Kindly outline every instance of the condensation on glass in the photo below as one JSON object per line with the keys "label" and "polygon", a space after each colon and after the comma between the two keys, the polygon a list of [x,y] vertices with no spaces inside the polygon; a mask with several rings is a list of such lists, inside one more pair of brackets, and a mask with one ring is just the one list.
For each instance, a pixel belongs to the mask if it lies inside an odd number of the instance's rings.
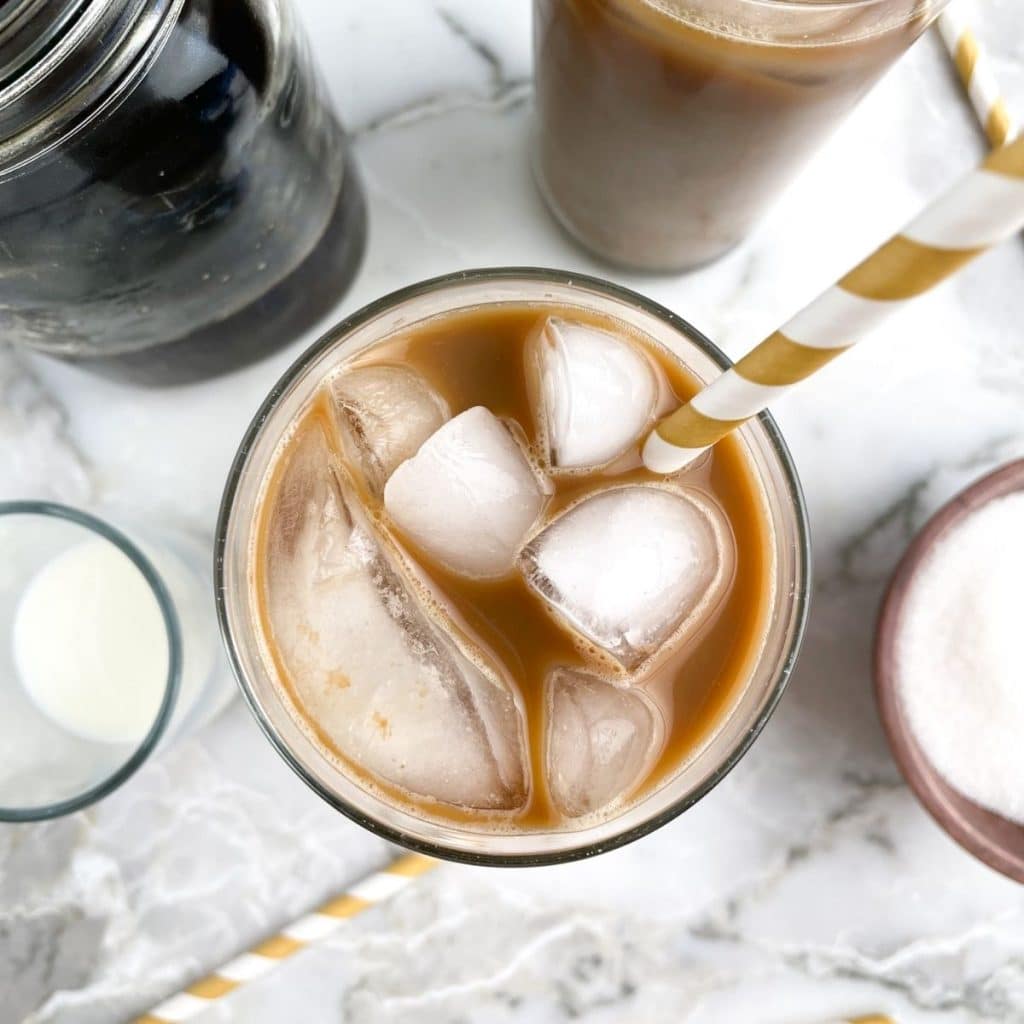
{"label": "condensation on glass", "polygon": [[342,130],[328,107],[294,17],[284,0],[8,0],[0,6],[0,328],[5,339],[55,356],[84,361],[112,373],[153,383],[187,380],[231,369],[289,341],[334,305],[356,271],[364,243],[362,192],[349,164]]}

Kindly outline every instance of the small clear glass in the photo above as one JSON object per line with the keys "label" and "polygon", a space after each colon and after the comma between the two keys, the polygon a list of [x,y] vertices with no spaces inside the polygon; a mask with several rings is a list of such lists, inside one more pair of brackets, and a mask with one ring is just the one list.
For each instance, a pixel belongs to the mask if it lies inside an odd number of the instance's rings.
{"label": "small clear glass", "polygon": [[775,708],[796,660],[807,614],[810,552],[806,512],[796,472],[784,442],[769,414],[761,414],[738,430],[762,491],[764,507],[774,540],[771,606],[761,648],[742,694],[714,735],[670,780],[616,816],[590,826],[542,832],[502,832],[432,820],[388,802],[347,775],[319,749],[299,725],[261,655],[253,599],[253,528],[265,474],[283,435],[319,385],[338,364],[413,325],[453,311],[504,302],[550,304],[599,312],[632,326],[674,352],[697,378],[708,381],[732,365],[723,353],[683,319],[639,294],[598,279],[541,268],[501,268],[463,272],[421,283],[383,297],[335,326],[301,356],[269,393],[242,441],[227,482],[215,542],[215,595],[228,654],[242,690],[262,729],[283,758],[316,793],[362,826],[411,849],[457,861],[504,866],[560,863],[613,849],[657,829],[707,794],[743,756]]}
{"label": "small clear glass", "polygon": [[[45,501],[0,502],[0,821],[22,822],[55,817],[81,809],[117,789],[159,747],[202,726],[230,700],[234,690],[222,656],[211,603],[209,558],[202,544],[179,532],[124,520],[122,529],[83,511]],[[154,628],[149,666],[158,669],[128,733],[105,731],[104,715],[116,714],[120,703],[133,701],[136,679],[98,695],[74,673],[74,657],[88,654],[91,603],[97,602],[92,589],[61,590],[70,570],[78,583],[86,579],[103,591],[101,576],[115,574],[129,586],[134,603],[125,619],[124,630],[137,629],[136,605],[145,605],[143,619]],[[81,629],[71,628],[52,597],[82,600]],[[59,663],[63,689],[57,690],[41,675],[55,660]],[[139,638],[125,636],[126,644]]]}

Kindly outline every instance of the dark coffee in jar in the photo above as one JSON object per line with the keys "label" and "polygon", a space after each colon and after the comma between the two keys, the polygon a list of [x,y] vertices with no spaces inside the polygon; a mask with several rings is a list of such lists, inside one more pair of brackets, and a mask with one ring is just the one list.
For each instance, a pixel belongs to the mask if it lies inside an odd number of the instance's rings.
{"label": "dark coffee in jar", "polygon": [[0,96],[21,90],[0,119],[0,321],[6,337],[25,346],[144,381],[171,382],[205,376],[244,364],[289,340],[333,306],[351,279],[363,249],[364,217],[360,188],[348,162],[342,131],[326,104],[290,8],[275,0],[89,1],[49,41],[61,59],[40,78],[38,54],[0,82]]}

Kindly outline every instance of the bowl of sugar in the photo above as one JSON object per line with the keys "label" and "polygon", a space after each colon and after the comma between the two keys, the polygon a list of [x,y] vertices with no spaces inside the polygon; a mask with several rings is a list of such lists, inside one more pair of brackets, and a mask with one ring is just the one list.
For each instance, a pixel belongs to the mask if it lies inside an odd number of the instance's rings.
{"label": "bowl of sugar", "polygon": [[967,851],[1004,875],[1024,884],[1024,537],[1024,460],[1012,462],[976,482],[939,510],[914,539],[896,570],[881,608],[875,646],[875,686],[880,715],[892,752],[909,786],[938,824]]}

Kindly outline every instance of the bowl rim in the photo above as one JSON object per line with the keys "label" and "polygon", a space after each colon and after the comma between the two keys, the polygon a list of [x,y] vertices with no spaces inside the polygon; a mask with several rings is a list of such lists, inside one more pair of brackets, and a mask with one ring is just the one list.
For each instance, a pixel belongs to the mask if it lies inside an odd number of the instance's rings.
{"label": "bowl rim", "polygon": [[582,286],[630,304],[664,321],[698,346],[725,372],[733,365],[728,356],[692,324],[664,306],[635,291],[602,278],[563,270],[532,266],[497,266],[462,270],[429,278],[390,292],[332,324],[284,371],[257,409],[243,435],[227,476],[214,536],[214,587],[218,621],[228,659],[249,710],[277,753],[320,798],[360,826],[390,842],[419,853],[454,862],[480,866],[527,867],[554,865],[587,858],[624,846],[664,826],[714,789],[745,755],[771,717],[795,668],[806,629],[813,579],[809,518],[804,495],[792,456],[773,417],[765,411],[756,416],[778,462],[794,512],[796,531],[794,551],[801,586],[793,589],[792,634],[762,709],[720,765],[699,785],[650,818],[607,838],[555,851],[501,854],[462,850],[424,840],[370,817],[313,778],[266,718],[247,681],[230,622],[225,574],[228,537],[235,497],[250,454],[269,416],[312,360],[360,326],[389,309],[424,294],[460,284],[518,280]]}
{"label": "bowl rim", "polygon": [[970,854],[998,872],[1020,883],[1024,883],[1024,855],[1014,855],[986,830],[979,828],[951,807],[943,794],[950,792],[979,812],[1024,833],[1024,825],[1011,821],[964,796],[942,777],[930,762],[913,735],[899,696],[896,647],[907,597],[922,565],[941,538],[961,524],[973,513],[993,500],[1024,490],[1024,457],[1001,465],[966,487],[939,508],[916,534],[901,558],[889,581],[879,609],[873,655],[874,689],[877,709],[890,751],[908,787],[936,824]]}

